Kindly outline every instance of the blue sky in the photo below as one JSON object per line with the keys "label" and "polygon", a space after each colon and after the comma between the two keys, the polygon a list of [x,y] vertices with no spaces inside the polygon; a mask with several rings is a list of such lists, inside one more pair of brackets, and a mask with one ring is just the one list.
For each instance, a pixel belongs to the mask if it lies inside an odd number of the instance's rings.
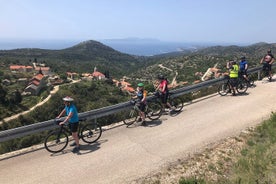
{"label": "blue sky", "polygon": [[276,0],[0,0],[1,7],[0,16],[1,29],[0,30],[0,40],[36,40],[41,39],[46,40],[50,39],[67,40],[78,40],[83,41],[87,40],[118,39],[131,37],[160,39],[162,41],[189,42],[211,42],[252,43],[261,42],[276,43],[276,26],[275,22],[276,14]]}

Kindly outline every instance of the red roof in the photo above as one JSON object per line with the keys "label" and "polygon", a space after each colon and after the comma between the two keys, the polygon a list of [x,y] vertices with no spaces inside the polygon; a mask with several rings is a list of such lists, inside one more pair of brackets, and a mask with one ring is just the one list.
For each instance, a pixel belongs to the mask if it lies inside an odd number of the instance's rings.
{"label": "red roof", "polygon": [[35,70],[37,71],[41,70],[42,71],[49,71],[50,69],[50,67],[36,67]]}
{"label": "red roof", "polygon": [[10,70],[14,70],[25,69],[31,69],[34,67],[30,66],[18,65],[11,65],[10,68]]}
{"label": "red roof", "polygon": [[92,73],[92,76],[95,77],[105,77],[105,75],[100,72],[96,71]]}
{"label": "red roof", "polygon": [[41,81],[34,80],[30,83],[35,85],[38,86],[39,86],[40,82]]}
{"label": "red roof", "polygon": [[41,74],[36,74],[38,75],[34,76],[34,78],[39,80],[40,81],[44,76]]}

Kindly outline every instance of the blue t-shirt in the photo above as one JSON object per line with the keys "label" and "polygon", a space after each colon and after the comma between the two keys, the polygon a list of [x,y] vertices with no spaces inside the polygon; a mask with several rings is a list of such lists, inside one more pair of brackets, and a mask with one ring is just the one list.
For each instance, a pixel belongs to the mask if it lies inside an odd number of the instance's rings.
{"label": "blue t-shirt", "polygon": [[70,106],[66,106],[65,108],[67,117],[70,113],[71,111],[73,114],[73,116],[69,119],[69,123],[77,123],[79,121],[78,114],[76,107],[72,104]]}
{"label": "blue t-shirt", "polygon": [[240,69],[241,71],[245,70],[245,65],[246,67],[247,61],[246,60],[242,60],[241,62],[240,60]]}

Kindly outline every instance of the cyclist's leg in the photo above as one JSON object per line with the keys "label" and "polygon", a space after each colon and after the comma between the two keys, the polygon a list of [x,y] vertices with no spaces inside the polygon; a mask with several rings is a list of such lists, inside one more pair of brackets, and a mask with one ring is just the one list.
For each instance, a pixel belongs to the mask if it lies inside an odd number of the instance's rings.
{"label": "cyclist's leg", "polygon": [[69,127],[72,134],[73,139],[74,138],[76,145],[76,147],[80,148],[78,147],[80,146],[79,141],[78,130],[79,122],[75,122],[77,123],[69,123]]}
{"label": "cyclist's leg", "polygon": [[244,78],[248,84],[249,82],[249,80],[248,75],[246,70],[242,71],[243,80]]}
{"label": "cyclist's leg", "polygon": [[166,94],[161,94],[160,99],[161,99],[162,107],[162,111],[165,112],[165,110],[167,102]]}
{"label": "cyclist's leg", "polygon": [[270,63],[268,68],[269,72],[269,81],[273,80],[272,79],[272,67]]}
{"label": "cyclist's leg", "polygon": [[143,103],[141,103],[139,107],[139,114],[142,120],[143,123],[145,120],[145,104]]}
{"label": "cyclist's leg", "polygon": [[232,95],[236,95],[237,91],[236,87],[237,85],[237,80],[239,79],[235,78],[230,78],[229,82],[232,93]]}
{"label": "cyclist's leg", "polygon": [[168,91],[165,95],[165,103],[167,107],[169,107],[170,110],[174,110],[168,99],[169,97],[169,93]]}

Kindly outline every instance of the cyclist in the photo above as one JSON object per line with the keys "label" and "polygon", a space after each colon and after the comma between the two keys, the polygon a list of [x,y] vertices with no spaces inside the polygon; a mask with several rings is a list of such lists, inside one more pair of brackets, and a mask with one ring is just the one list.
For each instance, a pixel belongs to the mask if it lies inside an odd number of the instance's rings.
{"label": "cyclist", "polygon": [[260,64],[263,64],[263,70],[268,70],[269,74],[269,81],[273,80],[272,79],[272,74],[271,67],[274,61],[274,56],[272,54],[270,49],[268,49],[267,54],[261,59]]}
{"label": "cyclist", "polygon": [[232,61],[227,62],[227,69],[229,69],[230,75],[229,73],[230,81],[230,86],[232,93],[233,96],[237,95],[236,94],[237,89],[235,88],[237,88],[238,78],[239,67],[235,61],[231,60]]}
{"label": "cyclist", "polygon": [[239,64],[239,75],[242,76],[249,84],[249,80],[247,76],[248,62],[247,63],[246,58],[247,57],[243,56],[240,58],[241,60]]}
{"label": "cyclist", "polygon": [[71,132],[75,142],[70,145],[71,146],[75,146],[72,152],[76,153],[79,152],[80,147],[78,133],[77,134],[79,123],[79,121],[77,109],[73,103],[74,99],[68,96],[67,96],[63,98],[63,99],[65,107],[57,117],[57,118],[61,118],[59,117],[66,115],[66,118],[58,125],[62,125],[66,123],[67,122],[69,122],[68,126],[69,126]]}
{"label": "cyclist", "polygon": [[146,125],[145,116],[145,112],[146,102],[147,92],[144,88],[144,84],[142,83],[138,83],[136,92],[136,96],[135,97],[133,97],[138,99],[137,106],[138,106],[140,111],[139,110],[139,115],[142,121],[142,124],[140,125],[144,126]]}
{"label": "cyclist", "polygon": [[163,109],[163,112],[165,112],[165,108],[167,105],[170,109],[170,113],[171,112],[176,109],[173,107],[172,106],[168,101],[169,90],[168,87],[168,82],[163,75],[159,74],[161,75],[158,75],[159,85],[158,84],[157,89],[160,93],[160,96],[159,96],[161,100]]}

